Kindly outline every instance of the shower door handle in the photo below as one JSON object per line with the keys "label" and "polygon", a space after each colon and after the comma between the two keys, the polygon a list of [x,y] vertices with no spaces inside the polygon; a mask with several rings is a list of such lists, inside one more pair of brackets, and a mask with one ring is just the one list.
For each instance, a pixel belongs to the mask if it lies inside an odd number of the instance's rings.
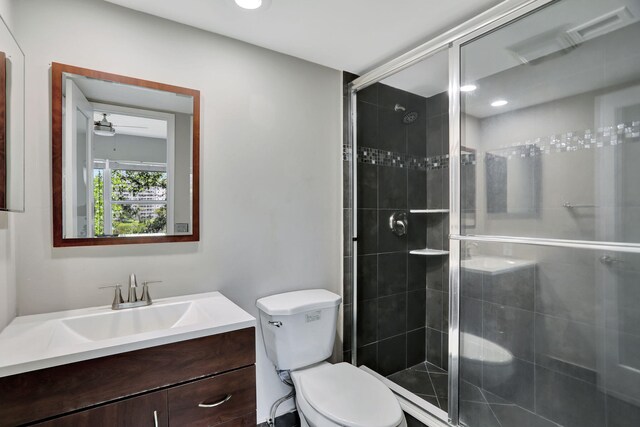
{"label": "shower door handle", "polygon": [[599,259],[601,263],[610,266],[616,264],[622,263],[623,261],[612,257],[608,255],[604,255],[599,258]]}

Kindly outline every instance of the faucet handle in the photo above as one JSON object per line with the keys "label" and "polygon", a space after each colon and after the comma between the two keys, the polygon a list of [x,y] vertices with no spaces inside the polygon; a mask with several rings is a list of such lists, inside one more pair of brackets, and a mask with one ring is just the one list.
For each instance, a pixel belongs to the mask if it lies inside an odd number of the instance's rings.
{"label": "faucet handle", "polygon": [[148,305],[152,304],[152,301],[148,291],[148,285],[156,283],[162,283],[162,281],[158,280],[156,281],[145,281],[142,283],[143,287],[142,295],[140,299],[140,300],[145,301],[146,301]]}
{"label": "faucet handle", "polygon": [[100,286],[99,289],[102,289],[115,288],[115,292],[114,299],[112,304],[112,308],[114,309],[124,302],[121,291],[121,285],[119,284],[113,284],[115,285],[110,285]]}

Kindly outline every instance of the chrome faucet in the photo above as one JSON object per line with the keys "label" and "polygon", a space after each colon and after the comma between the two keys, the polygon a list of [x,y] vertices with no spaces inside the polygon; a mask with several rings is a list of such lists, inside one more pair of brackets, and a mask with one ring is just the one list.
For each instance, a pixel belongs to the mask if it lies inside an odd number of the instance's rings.
{"label": "chrome faucet", "polygon": [[464,242],[461,249],[461,255],[463,259],[471,258],[472,256],[472,248],[476,248],[477,249],[479,245],[478,242],[472,241],[468,242]]}
{"label": "chrome faucet", "polygon": [[112,310],[119,310],[138,307],[151,305],[153,303],[148,290],[148,285],[154,283],[161,283],[161,281],[146,281],[142,283],[143,290],[140,299],[138,298],[137,291],[138,285],[135,273],[132,273],[129,278],[128,292],[128,298],[126,302],[123,300],[121,289],[122,285],[118,284],[99,287],[100,289],[109,288],[115,288],[115,292],[114,299],[112,303]]}
{"label": "chrome faucet", "polygon": [[128,300],[127,302],[131,303],[136,302],[138,301],[137,294],[137,279],[135,273],[131,273],[130,278],[129,276],[128,296]]}

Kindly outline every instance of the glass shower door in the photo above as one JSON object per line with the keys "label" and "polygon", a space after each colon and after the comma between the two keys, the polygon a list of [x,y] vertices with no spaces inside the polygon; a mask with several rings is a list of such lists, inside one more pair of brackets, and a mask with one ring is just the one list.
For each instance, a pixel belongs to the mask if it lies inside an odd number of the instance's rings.
{"label": "glass shower door", "polygon": [[357,233],[355,264],[356,285],[348,309],[356,312],[355,348],[349,348],[354,363],[382,379],[395,392],[443,420],[447,420],[448,402],[448,309],[449,305],[448,288],[448,130],[449,124],[448,69],[448,52],[446,46],[438,52],[415,64],[357,92],[355,101],[357,109],[357,150],[355,174]]}
{"label": "glass shower door", "polygon": [[455,86],[468,90],[459,92],[459,144],[468,151],[457,150],[456,221],[453,225],[452,279],[459,291],[459,351],[458,412],[460,424],[471,427],[550,426],[640,426],[640,213],[640,49],[640,2],[633,0],[559,0],[538,9],[528,8],[518,19],[496,23],[493,28],[466,37],[454,45]]}

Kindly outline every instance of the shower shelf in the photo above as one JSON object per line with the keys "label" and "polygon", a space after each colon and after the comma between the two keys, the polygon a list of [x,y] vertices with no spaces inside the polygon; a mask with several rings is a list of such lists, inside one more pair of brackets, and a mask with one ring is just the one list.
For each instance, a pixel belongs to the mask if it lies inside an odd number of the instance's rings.
{"label": "shower shelf", "polygon": [[411,212],[409,213],[423,213],[427,214],[432,213],[449,213],[449,209],[423,209],[425,210],[419,209],[413,209],[409,211]]}
{"label": "shower shelf", "polygon": [[437,256],[446,255],[450,253],[448,251],[433,249],[426,248],[424,249],[414,250],[410,251],[410,254],[416,255],[427,256]]}

